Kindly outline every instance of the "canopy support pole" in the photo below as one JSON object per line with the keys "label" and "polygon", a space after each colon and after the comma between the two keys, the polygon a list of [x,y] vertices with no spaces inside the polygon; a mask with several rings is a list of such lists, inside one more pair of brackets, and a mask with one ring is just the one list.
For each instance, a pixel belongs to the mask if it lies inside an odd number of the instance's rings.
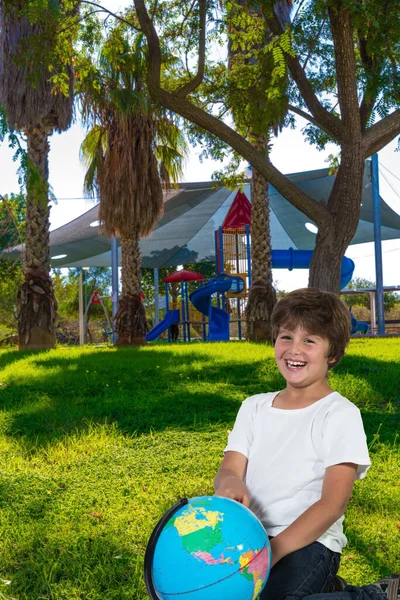
{"label": "canopy support pole", "polygon": [[85,342],[84,319],[83,295],[83,270],[81,267],[79,274],[79,342],[80,346],[83,346]]}
{"label": "canopy support pole", "polygon": [[112,294],[111,298],[112,302],[112,315],[113,337],[113,343],[115,344],[118,336],[115,331],[114,326],[114,322],[115,316],[118,310],[118,249],[118,237],[114,236],[111,240],[111,259],[112,281]]}
{"label": "canopy support pole", "polygon": [[155,315],[155,324],[156,326],[159,322],[159,272],[158,268],[154,268],[154,293]]}
{"label": "canopy support pole", "polygon": [[379,177],[378,154],[374,154],[371,158],[371,174],[372,186],[373,208],[374,232],[375,260],[376,282],[376,302],[378,322],[378,335],[385,335],[385,329],[384,303],[383,280],[382,255],[381,224],[380,200],[379,187]]}

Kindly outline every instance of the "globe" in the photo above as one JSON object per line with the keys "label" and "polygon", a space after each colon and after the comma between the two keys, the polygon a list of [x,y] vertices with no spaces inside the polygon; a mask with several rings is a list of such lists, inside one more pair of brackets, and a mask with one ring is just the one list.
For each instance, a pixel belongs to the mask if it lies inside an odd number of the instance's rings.
{"label": "globe", "polygon": [[238,502],[224,497],[212,496],[210,497],[196,497],[189,500],[183,499],[167,512],[156,527],[147,547],[145,561],[145,578],[147,590],[152,600],[255,600],[264,588],[270,571],[271,559],[271,550],[267,534],[262,524],[250,510]]}

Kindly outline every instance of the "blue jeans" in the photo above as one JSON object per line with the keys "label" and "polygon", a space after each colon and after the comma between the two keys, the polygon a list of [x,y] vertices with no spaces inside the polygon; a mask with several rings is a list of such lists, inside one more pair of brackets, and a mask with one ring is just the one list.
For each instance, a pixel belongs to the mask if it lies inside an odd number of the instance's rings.
{"label": "blue jeans", "polygon": [[305,597],[309,600],[387,600],[387,596],[374,585],[367,585],[362,587],[346,586],[344,591],[325,593],[323,592],[332,581],[338,570],[340,561],[340,554],[332,551],[317,541],[286,556],[277,563],[271,570],[269,578],[265,587],[258,600],[299,600]]}

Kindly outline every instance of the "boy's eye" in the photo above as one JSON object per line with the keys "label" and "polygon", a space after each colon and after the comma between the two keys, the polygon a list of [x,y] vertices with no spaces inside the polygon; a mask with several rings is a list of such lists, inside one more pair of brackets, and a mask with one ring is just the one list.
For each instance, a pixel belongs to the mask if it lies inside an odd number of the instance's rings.
{"label": "boy's eye", "polygon": [[306,341],[304,342],[312,344],[316,343],[314,341],[314,340],[308,338],[304,340]]}
{"label": "boy's eye", "polygon": [[287,340],[291,339],[289,335],[281,335],[280,338],[281,339]]}

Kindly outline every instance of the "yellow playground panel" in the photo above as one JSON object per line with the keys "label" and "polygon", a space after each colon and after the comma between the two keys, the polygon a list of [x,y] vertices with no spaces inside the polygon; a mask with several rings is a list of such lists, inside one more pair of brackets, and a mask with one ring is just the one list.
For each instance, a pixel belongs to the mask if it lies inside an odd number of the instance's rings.
{"label": "yellow playground panel", "polygon": [[244,227],[233,229],[223,229],[224,264],[226,271],[232,274],[238,274],[247,273],[248,269],[248,259],[246,239],[246,232]]}
{"label": "yellow playground panel", "polygon": [[[198,311],[190,304],[189,307],[189,315],[186,315],[186,321],[203,323],[203,314]],[[175,310],[177,309],[181,311],[181,302],[179,301],[177,302],[170,302],[169,305],[169,309],[171,310]],[[181,317],[182,319],[182,314]]]}

